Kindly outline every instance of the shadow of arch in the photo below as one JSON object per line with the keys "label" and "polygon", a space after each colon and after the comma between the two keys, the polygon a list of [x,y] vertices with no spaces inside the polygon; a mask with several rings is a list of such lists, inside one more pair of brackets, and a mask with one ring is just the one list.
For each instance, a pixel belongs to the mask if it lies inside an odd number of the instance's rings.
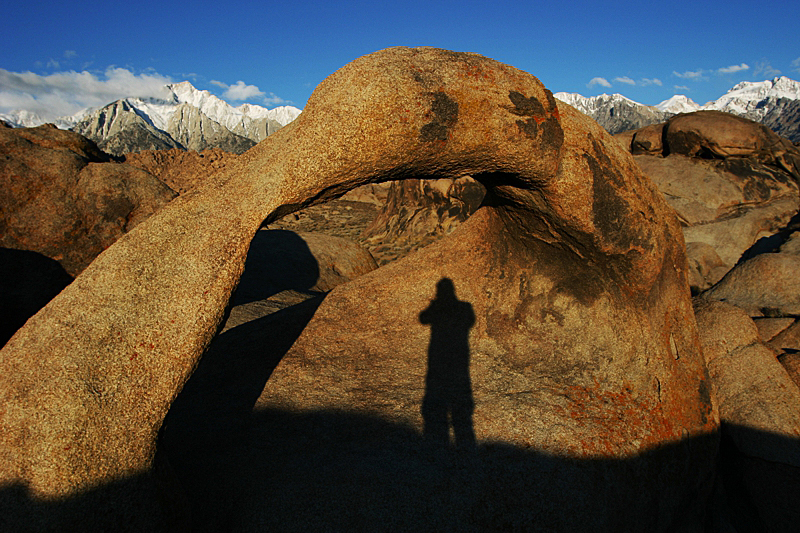
{"label": "shadow of arch", "polygon": [[2,312],[0,319],[0,349],[23,324],[43,307],[74,280],[58,261],[36,252],[1,247],[0,252],[0,308]]}
{"label": "shadow of arch", "polygon": [[234,480],[230,479],[227,471],[231,460],[219,451],[234,449],[246,438],[248,425],[254,405],[272,372],[303,330],[326,295],[314,288],[320,276],[320,266],[304,239],[294,232],[285,230],[262,230],[257,232],[250,246],[243,274],[230,302],[220,334],[214,338],[195,371],[171,406],[160,431],[159,448],[165,452],[191,503],[192,530],[215,530],[221,519],[220,505]]}

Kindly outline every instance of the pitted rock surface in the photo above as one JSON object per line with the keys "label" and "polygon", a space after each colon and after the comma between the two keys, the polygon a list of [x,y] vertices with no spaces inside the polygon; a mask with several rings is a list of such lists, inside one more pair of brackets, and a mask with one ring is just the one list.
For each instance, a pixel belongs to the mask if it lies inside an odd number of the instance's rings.
{"label": "pitted rock surface", "polygon": [[[418,322],[440,280],[451,279],[458,300],[471,304],[476,322],[469,332],[475,400],[474,433],[478,447],[493,441],[549,459],[530,462],[530,480],[546,477],[560,490],[534,489],[512,510],[513,522],[549,530],[593,526],[593,530],[666,531],[702,504],[715,451],[714,439],[704,440],[718,424],[692,314],[680,228],[669,207],[625,150],[595,123],[555,99],[534,76],[481,56],[426,48],[392,48],[356,60],[321,82],[298,119],[229,163],[193,195],[180,196],[103,252],[74,282],[15,334],[0,354],[0,483],[24,487],[32,500],[66,498],[97,486],[145,475],[153,469],[157,435],[168,410],[214,335],[244,266],[249,244],[260,226],[297,209],[330,199],[362,184],[414,176],[441,178],[472,176],[488,190],[485,206],[450,236],[419,252],[334,289],[324,300],[259,403],[314,410],[331,409],[371,416],[418,431],[428,330]],[[136,493],[112,502],[96,521],[158,516],[143,482]],[[495,520],[491,511],[477,507],[469,511],[485,523]],[[341,401],[322,389],[335,382]],[[301,375],[289,372],[296,365],[309,365]]]}

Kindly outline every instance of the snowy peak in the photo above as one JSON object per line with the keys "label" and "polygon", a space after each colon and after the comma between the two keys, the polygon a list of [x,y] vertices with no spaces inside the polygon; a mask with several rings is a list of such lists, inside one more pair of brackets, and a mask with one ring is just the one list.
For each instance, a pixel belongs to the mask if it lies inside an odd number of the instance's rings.
{"label": "snowy peak", "polygon": [[612,134],[639,128],[657,122],[665,120],[671,114],[663,112],[656,108],[638,103],[620,94],[603,94],[592,97],[585,97],[576,93],[567,93],[561,92],[554,94],[554,97],[572,106],[597,121],[601,126]]}
{"label": "snowy peak", "polygon": [[681,113],[689,113],[701,109],[701,106],[689,98],[684,95],[675,95],[670,98],[661,102],[655,106],[658,109],[663,112],[678,114]]}
{"label": "snowy peak", "polygon": [[167,85],[167,88],[171,91],[174,96],[175,103],[185,103],[197,108],[208,117],[232,130],[241,122],[243,115],[231,105],[216,96],[205,90],[198,90],[188,81]]}
{"label": "snowy peak", "polygon": [[769,97],[777,98],[800,99],[800,83],[784,76],[780,76],[773,79],[759,82],[741,82],[728,91],[722,98],[736,98],[760,100]]}
{"label": "snowy peak", "polygon": [[0,118],[14,127],[36,127],[44,122],[38,114],[34,112],[25,110],[19,110],[4,114],[0,114]]}
{"label": "snowy peak", "polygon": [[720,98],[703,106],[703,109],[719,110],[743,116],[759,121],[769,112],[769,103],[781,98],[792,100],[800,100],[800,83],[784,76],[780,76],[773,79],[759,82],[742,82],[736,85]]}
{"label": "snowy peak", "polygon": [[597,109],[601,107],[612,105],[616,103],[627,103],[625,104],[647,107],[619,94],[615,94],[609,95],[604,93],[593,97],[585,97],[577,93],[558,92],[554,94],[554,97],[568,104],[585,113],[590,114]]}

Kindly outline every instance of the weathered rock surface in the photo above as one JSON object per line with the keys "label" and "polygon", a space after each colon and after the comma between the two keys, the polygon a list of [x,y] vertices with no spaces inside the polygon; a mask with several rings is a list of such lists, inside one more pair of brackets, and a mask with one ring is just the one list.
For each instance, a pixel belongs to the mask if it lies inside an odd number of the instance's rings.
{"label": "weathered rock surface", "polygon": [[485,188],[469,176],[456,179],[440,179],[436,180],[410,179],[392,183],[382,210],[364,231],[363,238],[379,262],[384,263],[394,259],[400,255],[426,246],[444,235],[451,233],[455,228],[475,212],[481,204],[485,195]]}
{"label": "weathered rock surface", "polygon": [[702,294],[702,298],[711,301],[726,301],[744,310],[752,317],[766,316],[771,317],[800,317],[800,255],[777,253],[764,253],[747,260],[733,268],[722,280]]}
{"label": "weathered rock surface", "polygon": [[[419,252],[334,289],[321,304],[263,397],[286,414],[333,410],[394,429],[350,442],[344,455],[379,459],[382,466],[406,443],[419,437],[429,336],[418,315],[429,306],[437,283],[450,278],[459,300],[473,306],[474,327],[457,327],[459,344],[470,348],[475,407],[471,420],[479,452],[496,441],[501,452],[479,467],[503,466],[502,480],[518,479],[510,500],[482,499],[498,490],[481,488],[456,515],[434,508],[420,516],[429,529],[453,515],[458,524],[496,525],[501,516],[509,529],[637,531],[671,530],[697,519],[711,475],[717,423],[686,285],[686,261],[678,224],[662,197],[619,144],[585,116],[560,103],[531,75],[480,56],[432,49],[395,48],[361,58],[337,71],[317,88],[301,117],[225,166],[194,194],[177,198],[110,247],[9,341],[0,356],[0,483],[24,488],[31,502],[66,498],[130,479],[142,480],[135,492],[96,505],[95,528],[123,518],[149,522],[160,516],[146,487],[154,463],[157,436],[168,409],[217,330],[242,270],[251,240],[262,223],[369,182],[424,176],[454,179],[468,174],[485,186],[490,200],[452,235]],[[279,502],[245,500],[259,507],[243,509],[227,500],[215,511],[239,524],[259,528]],[[270,457],[271,440],[266,449],[249,447],[242,453],[252,465],[310,463],[295,440]],[[443,494],[428,478],[411,477],[398,494]],[[516,458],[525,457],[525,476],[514,476]],[[356,481],[385,479],[362,470]],[[252,376],[251,394],[269,371]],[[170,462],[182,455],[166,446]],[[343,472],[352,461],[326,470]],[[378,434],[402,446],[386,446]],[[371,493],[388,495],[386,484]],[[292,377],[290,368],[309,367]]]}
{"label": "weathered rock surface", "polygon": [[41,126],[36,128],[0,129],[0,150],[6,155],[0,163],[0,204],[3,208],[0,218],[0,246],[35,251],[59,261],[70,274],[77,275],[101,252],[117,239],[171,200],[176,194],[150,174],[129,165],[114,163],[90,141],[80,135],[50,126]]}
{"label": "weathered rock surface", "polygon": [[756,326],[742,309],[727,303],[696,300],[697,322],[714,392],[718,402],[723,435],[720,480],[726,493],[727,509],[716,509],[733,517],[730,522],[751,530],[788,532],[795,529],[800,513],[794,504],[800,492],[800,390],[769,348],[759,340]]}
{"label": "weathered rock surface", "polygon": [[[740,117],[716,111],[704,111],[679,115],[666,122],[616,136],[635,154],[636,161],[664,195],[680,219],[691,262],[707,262],[708,250],[704,247],[691,248],[693,243],[702,243],[712,247],[727,268],[731,269],[756,242],[784,230],[800,207],[800,195],[798,191],[800,152],[792,143],[778,136],[762,125]],[[698,292],[708,288],[719,280],[719,272],[712,274],[710,270],[705,275],[692,277],[692,288]],[[693,257],[693,251],[701,252],[703,256]]]}
{"label": "weathered rock surface", "polygon": [[722,279],[729,270],[729,266],[718,255],[714,247],[704,242],[691,242],[686,245],[687,255],[689,263],[689,283],[690,287],[702,290],[707,288]]}
{"label": "weathered rock surface", "polygon": [[796,180],[800,180],[800,151],[789,141],[781,137],[765,126],[745,118],[719,111],[699,111],[697,112],[677,115],[666,122],[664,132],[667,155],[672,153],[690,156],[719,158],[746,157],[767,165],[773,165],[781,168],[792,175]]}
{"label": "weathered rock surface", "polygon": [[775,349],[777,353],[781,354],[794,353],[800,353],[800,321],[796,320],[783,330],[782,330],[768,341],[768,345]]}
{"label": "weathered rock surface", "polygon": [[132,166],[142,169],[156,177],[177,193],[182,194],[192,191],[203,185],[208,176],[219,171],[229,161],[235,158],[235,154],[226,152],[218,148],[201,151],[186,151],[178,149],[166,150],[147,150],[136,153],[129,153],[124,156],[124,162]]}
{"label": "weathered rock surface", "polygon": [[800,351],[784,352],[778,359],[784,367],[789,375],[797,386],[800,387]]}
{"label": "weathered rock surface", "polygon": [[393,182],[384,182],[375,184],[367,184],[356,188],[348,192],[340,198],[341,200],[374,204],[382,208],[386,203],[391,186]]}
{"label": "weathered rock surface", "polygon": [[794,318],[753,317],[753,319],[758,329],[760,338],[764,342],[768,342],[795,322]]}
{"label": "weathered rock surface", "polygon": [[662,155],[664,150],[663,141],[663,124],[654,124],[631,132],[630,147],[632,155]]}

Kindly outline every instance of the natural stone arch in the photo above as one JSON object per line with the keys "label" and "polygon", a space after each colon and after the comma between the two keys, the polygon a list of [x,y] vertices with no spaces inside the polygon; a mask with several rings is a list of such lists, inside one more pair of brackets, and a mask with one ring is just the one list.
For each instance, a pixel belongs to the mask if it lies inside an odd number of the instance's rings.
{"label": "natural stone arch", "polygon": [[[144,472],[152,467],[157,433],[168,408],[215,333],[242,270],[249,243],[261,225],[296,209],[340,195],[358,185],[410,176],[455,177],[471,174],[491,191],[490,208],[478,222],[488,238],[497,237],[504,248],[492,252],[518,266],[537,258],[538,279],[547,280],[551,296],[588,308],[600,298],[616,310],[626,338],[608,339],[611,347],[597,360],[587,349],[587,367],[573,378],[585,398],[587,417],[595,406],[611,401],[640,438],[635,443],[609,429],[609,438],[565,450],[572,455],[624,457],[658,445],[712,432],[718,422],[710,400],[685,278],[686,261],[678,224],[661,197],[624,150],[592,121],[559,102],[531,75],[481,56],[426,48],[394,48],[360,58],[330,76],[314,92],[302,116],[237,159],[196,192],[182,196],[107,249],[77,279],[12,338],[0,354],[1,482],[25,484],[35,498],[65,497],[98,484]],[[487,336],[512,334],[524,342],[526,321],[516,323],[514,310],[502,310],[484,332]],[[681,459],[670,458],[663,467],[672,472],[697,469],[691,484],[704,475],[710,452],[706,448]],[[548,310],[526,301],[520,306],[522,318]],[[615,341],[625,348],[614,361]],[[685,496],[679,488],[670,502]],[[484,238],[485,249],[495,245]]]}

